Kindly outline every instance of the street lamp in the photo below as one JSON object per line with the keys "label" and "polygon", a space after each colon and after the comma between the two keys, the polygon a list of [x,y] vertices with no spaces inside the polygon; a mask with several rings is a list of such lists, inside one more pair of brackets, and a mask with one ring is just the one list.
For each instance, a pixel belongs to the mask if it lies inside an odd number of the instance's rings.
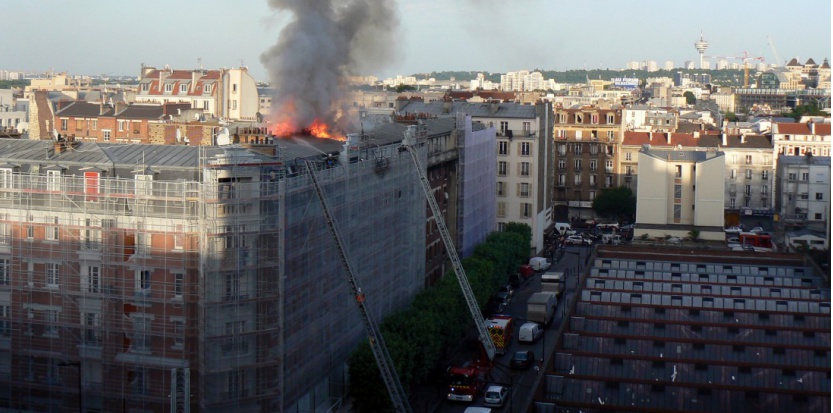
{"label": "street lamp", "polygon": [[78,409],[79,413],[84,413],[83,406],[82,379],[81,362],[69,362],[61,361],[56,364],[60,367],[76,367],[78,372],[78,379],[77,383],[78,389]]}

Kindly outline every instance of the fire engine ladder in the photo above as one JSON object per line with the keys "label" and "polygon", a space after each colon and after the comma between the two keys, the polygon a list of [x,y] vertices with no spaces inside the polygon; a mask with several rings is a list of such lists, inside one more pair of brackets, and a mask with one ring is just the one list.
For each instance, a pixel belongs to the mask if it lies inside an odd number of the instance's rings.
{"label": "fire engine ladder", "polygon": [[351,290],[361,314],[369,339],[370,346],[376,359],[380,372],[389,393],[395,412],[410,413],[411,411],[406,394],[399,379],[381,333],[367,307],[366,300],[355,276],[347,256],[342,239],[335,224],[334,218],[327,203],[317,178],[315,169],[312,162],[306,161],[306,167],[323,210],[328,227],[335,241],[340,261],[347,275]]}
{"label": "fire engine ladder", "polygon": [[409,152],[414,163],[425,195],[434,216],[435,221],[444,243],[470,312],[474,320],[478,333],[479,339],[483,346],[490,361],[494,359],[496,348],[486,328],[485,323],[463,267],[443,218],[441,211],[431,189],[430,183],[423,170],[415,148],[416,138],[414,128],[409,128],[402,143],[403,147]]}

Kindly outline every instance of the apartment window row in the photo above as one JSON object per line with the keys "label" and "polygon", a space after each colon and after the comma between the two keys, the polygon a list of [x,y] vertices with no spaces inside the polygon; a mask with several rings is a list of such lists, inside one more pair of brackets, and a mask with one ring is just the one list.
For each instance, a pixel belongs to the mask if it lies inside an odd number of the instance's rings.
{"label": "apartment window row", "polygon": [[[518,176],[526,177],[531,176],[531,162],[519,162],[517,166],[517,172]],[[502,161],[498,161],[497,174],[499,176],[508,176],[508,162]]]}
{"label": "apartment window row", "polygon": [[[588,114],[584,113],[574,113],[573,119],[575,124],[584,124],[586,119],[592,124],[599,124],[602,117],[597,113],[592,113]],[[616,119],[614,114],[608,113],[603,116],[605,124],[616,124]],[[562,112],[558,114],[558,123],[568,123],[568,113]]]}

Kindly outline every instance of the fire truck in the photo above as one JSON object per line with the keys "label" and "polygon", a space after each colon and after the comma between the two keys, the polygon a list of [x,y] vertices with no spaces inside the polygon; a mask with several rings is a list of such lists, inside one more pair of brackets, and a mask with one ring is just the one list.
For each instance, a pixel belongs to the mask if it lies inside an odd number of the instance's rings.
{"label": "fire truck", "polygon": [[496,315],[489,319],[486,320],[486,327],[495,346],[496,354],[506,354],[511,343],[514,331],[514,325],[512,317],[507,315]]}

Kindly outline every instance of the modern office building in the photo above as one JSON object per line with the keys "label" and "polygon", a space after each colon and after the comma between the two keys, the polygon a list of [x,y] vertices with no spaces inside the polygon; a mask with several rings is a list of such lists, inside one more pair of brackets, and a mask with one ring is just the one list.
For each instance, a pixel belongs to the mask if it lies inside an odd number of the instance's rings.
{"label": "modern office building", "polygon": [[[283,138],[271,145],[205,147],[6,140],[0,148],[0,388],[0,406],[11,411],[98,412],[303,412],[328,409],[346,394],[348,355],[366,335],[339,260],[305,161],[310,160],[339,227],[350,261],[376,318],[404,308],[424,286],[425,195],[417,179],[416,167],[397,139],[369,143],[353,136],[346,142],[306,137]],[[427,146],[417,147],[424,166]]]}

